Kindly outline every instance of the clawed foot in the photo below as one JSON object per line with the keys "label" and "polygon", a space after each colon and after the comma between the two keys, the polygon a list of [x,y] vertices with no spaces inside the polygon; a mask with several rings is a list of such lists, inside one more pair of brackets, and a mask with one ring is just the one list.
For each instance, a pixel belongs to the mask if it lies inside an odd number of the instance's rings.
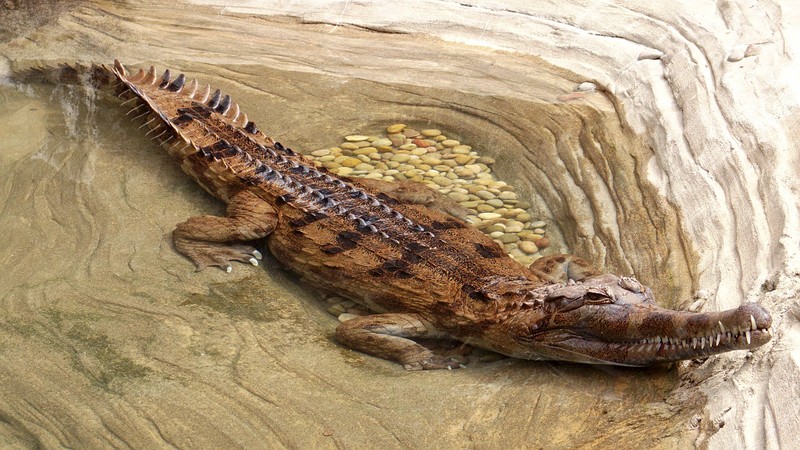
{"label": "clawed foot", "polygon": [[197,272],[211,266],[219,267],[229,273],[232,271],[232,262],[248,262],[254,266],[258,266],[258,261],[262,259],[262,255],[255,247],[242,244],[226,244],[198,241],[194,241],[186,239],[175,239],[175,245],[176,249],[195,263]]}

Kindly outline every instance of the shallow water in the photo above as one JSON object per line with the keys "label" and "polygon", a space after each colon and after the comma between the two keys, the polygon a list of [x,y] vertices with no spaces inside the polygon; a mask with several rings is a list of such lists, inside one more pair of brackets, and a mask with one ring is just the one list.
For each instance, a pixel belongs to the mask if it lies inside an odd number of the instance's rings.
{"label": "shallow water", "polygon": [[[3,356],[6,379],[35,380],[4,394],[16,427],[47,443],[96,444],[94,432],[80,433],[78,424],[97,414],[121,421],[112,433],[148,443],[147,421],[173,431],[172,441],[187,442],[170,415],[191,417],[198,442],[247,444],[249,432],[288,445],[319,444],[330,430],[345,443],[379,443],[390,437],[396,446],[507,439],[501,428],[513,425],[517,437],[570,446],[587,438],[609,440],[608,427],[642,420],[634,405],[669,411],[659,403],[677,382],[676,373],[660,369],[645,371],[504,360],[461,371],[420,374],[406,373],[398,366],[343,349],[330,339],[336,321],[326,315],[314,292],[269,260],[266,269],[237,265],[232,275],[210,269],[196,274],[190,263],[173,252],[168,236],[174,224],[193,214],[221,212],[222,206],[194,185],[115,103],[80,88],[35,86],[22,92],[6,85],[0,121],[25,125],[25,138],[18,132],[5,137],[15,144],[2,156],[3,208],[0,233],[12,237],[3,248]],[[305,145],[319,147],[339,130],[356,128],[351,122],[322,117],[289,135],[303,134]],[[304,112],[293,117],[275,113],[274,100],[251,93],[243,103],[263,102],[258,123],[273,123],[276,130],[307,119]],[[565,429],[543,431],[537,423],[566,420],[574,406],[581,410],[581,420],[569,419],[570,429],[592,430],[577,442]],[[46,434],[31,430],[41,414],[56,424]],[[453,440],[441,441],[416,428],[423,423]],[[236,418],[236,424],[215,425],[224,415]],[[311,437],[299,431],[302,424],[317,430]],[[358,430],[377,425],[381,431],[373,435]],[[446,419],[430,420],[447,409]],[[231,84],[228,93],[244,89]]]}
{"label": "shallow water", "polygon": [[[5,236],[0,255],[0,445],[23,446],[335,447],[537,447],[618,446],[622,436],[630,446],[676,445],[687,442],[687,423],[703,404],[701,395],[678,399],[669,395],[681,382],[679,372],[662,368],[638,370],[504,359],[459,371],[407,372],[394,364],[341,348],[331,337],[336,323],[312,289],[267,258],[264,267],[237,266],[230,275],[213,269],[195,273],[190,262],[173,252],[169,236],[175,224],[195,214],[220,214],[223,206],[199,189],[114,103],[81,87],[0,86],[0,140],[0,235]],[[159,63],[192,74],[232,95],[262,130],[298,150],[328,147],[342,136],[403,120],[450,129],[498,159],[497,174],[519,187],[520,196],[531,202],[539,217],[552,217],[564,209],[543,186],[559,188],[565,203],[570,179],[550,176],[559,172],[585,178],[595,171],[565,153],[570,145],[599,135],[599,121],[582,130],[569,128],[568,115],[590,111],[586,107],[540,104],[499,95],[277,69],[271,64],[202,63],[165,55]],[[599,260],[619,265],[625,244],[603,245],[603,239],[581,232],[578,220],[561,224],[578,240],[569,245],[578,249],[605,248]],[[134,22],[159,24],[158,8],[136,10]],[[77,17],[99,24],[92,6],[78,11]],[[598,235],[618,233],[610,222],[600,220]],[[635,178],[619,171],[612,179],[621,184]],[[548,161],[549,153],[565,158],[560,168]],[[617,202],[629,205],[625,192],[619,191]],[[587,210],[597,200],[585,196]],[[123,17],[134,15],[125,9],[116,12]],[[547,146],[559,130],[564,134]]]}

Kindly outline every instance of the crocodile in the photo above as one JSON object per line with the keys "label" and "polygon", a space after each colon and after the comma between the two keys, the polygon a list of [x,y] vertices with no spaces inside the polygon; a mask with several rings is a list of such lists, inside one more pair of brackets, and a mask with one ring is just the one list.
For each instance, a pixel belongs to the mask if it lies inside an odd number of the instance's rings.
{"label": "crocodile", "polygon": [[498,244],[466,221],[466,211],[447,197],[416,183],[347,178],[335,175],[260,131],[231,97],[182,74],[175,76],[168,70],[159,76],[153,67],[130,72],[116,59],[113,65],[63,65],[57,71],[31,70],[39,75],[56,73],[57,80],[88,83],[113,92],[159,143],[200,186],[227,205],[225,216],[202,215],[178,224],[172,234],[175,250],[193,262],[198,271],[213,265],[229,272],[235,262],[257,264],[263,255],[255,248],[264,243],[277,260],[316,288],[350,298],[374,313],[342,322],[335,329],[336,340],[351,349],[396,362],[410,370],[459,368],[459,362],[438,354],[419,342],[428,339],[450,339],[517,358],[631,366],[645,366],[759,347],[771,339],[772,318],[766,309],[752,302],[721,312],[687,312],[659,307],[651,290],[633,277],[602,273],[573,255],[546,255],[527,268],[507,256]]}

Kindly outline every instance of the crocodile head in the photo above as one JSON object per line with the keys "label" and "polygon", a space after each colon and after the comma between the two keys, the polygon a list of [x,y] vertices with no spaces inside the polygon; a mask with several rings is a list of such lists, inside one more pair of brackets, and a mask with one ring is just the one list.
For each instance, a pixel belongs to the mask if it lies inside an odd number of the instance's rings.
{"label": "crocodile head", "polygon": [[632,366],[646,366],[664,362],[698,358],[733,350],[751,349],[763,345],[771,339],[772,318],[765,309],[753,302],[737,308],[719,312],[695,313],[665,309],[656,304],[651,290],[632,278],[602,275],[587,278],[583,282],[552,286],[534,308],[519,311],[509,318],[515,343],[504,352],[512,356],[529,359],[549,359],[587,363]]}

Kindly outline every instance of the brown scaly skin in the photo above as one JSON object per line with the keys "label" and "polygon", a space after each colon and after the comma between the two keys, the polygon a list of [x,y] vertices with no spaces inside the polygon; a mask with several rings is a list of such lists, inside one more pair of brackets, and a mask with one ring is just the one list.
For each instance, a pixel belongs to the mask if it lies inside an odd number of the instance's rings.
{"label": "brown scaly skin", "polygon": [[462,220],[465,211],[445,197],[418,184],[346,179],[333,175],[261,133],[230,98],[168,73],[157,77],[153,68],[132,75],[116,60],[113,68],[95,65],[90,68],[61,67],[61,80],[83,73],[94,86],[115,85],[116,92],[143,120],[181,167],[210,193],[228,204],[226,217],[199,216],[177,225],[173,235],[175,248],[201,268],[216,265],[230,271],[232,261],[257,263],[260,254],[249,244],[264,238],[275,258],[319,287],[352,298],[378,313],[340,323],[335,332],[338,340],[352,349],[399,362],[407,369],[454,368],[458,365],[417,344],[412,338],[450,338],[519,358],[637,366],[702,357],[732,350],[753,349],[771,340],[769,312],[754,303],[723,312],[693,313],[665,309],[656,305],[651,291],[632,278],[598,274],[580,259],[566,255],[544,257],[527,269],[510,259],[494,241]]}

